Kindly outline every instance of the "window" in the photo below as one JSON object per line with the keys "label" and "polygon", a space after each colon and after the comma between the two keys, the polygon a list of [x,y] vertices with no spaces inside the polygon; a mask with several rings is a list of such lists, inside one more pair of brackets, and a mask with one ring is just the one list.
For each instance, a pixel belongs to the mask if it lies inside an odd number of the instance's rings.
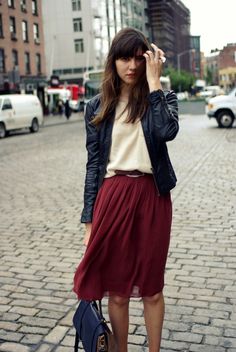
{"label": "window", "polygon": [[76,39],[74,40],[75,52],[77,53],[84,52],[84,46],[83,39]]}
{"label": "window", "polygon": [[41,55],[40,54],[36,54],[36,69],[38,74],[42,73],[41,72]]}
{"label": "window", "polygon": [[16,39],[16,26],[15,17],[10,17],[9,20],[10,27],[11,39]]}
{"label": "window", "polygon": [[21,10],[23,12],[27,12],[26,7],[26,0],[20,0]]}
{"label": "window", "polygon": [[38,15],[38,11],[37,0],[32,0],[32,14],[34,15]]}
{"label": "window", "polygon": [[28,26],[27,21],[22,21],[22,30],[23,40],[24,42],[28,42]]}
{"label": "window", "polygon": [[8,0],[8,7],[13,8],[14,8],[14,0]]}
{"label": "window", "polygon": [[18,54],[17,50],[12,50],[12,58],[13,66],[14,68],[18,66]]}
{"label": "window", "polygon": [[2,16],[0,13],[0,37],[3,37],[3,27],[2,20]]}
{"label": "window", "polygon": [[74,32],[82,32],[82,18],[77,18],[73,19],[73,24]]}
{"label": "window", "polygon": [[25,52],[25,70],[26,74],[29,74],[31,72],[30,67],[30,54],[27,52]]}
{"label": "window", "polygon": [[79,0],[72,0],[72,10],[75,11],[80,11],[81,9],[81,1]]}
{"label": "window", "polygon": [[40,40],[39,42],[39,25],[34,23],[33,26],[33,30],[34,40],[36,44],[39,44]]}
{"label": "window", "polygon": [[62,70],[58,69],[60,70],[53,70],[53,75],[61,75],[62,74]]}
{"label": "window", "polygon": [[7,110],[12,109],[12,105],[10,99],[5,99],[3,103],[2,111],[3,110]]}
{"label": "window", "polygon": [[0,49],[0,72],[5,72],[5,54],[4,49]]}
{"label": "window", "polygon": [[13,33],[14,32],[15,34],[16,30],[15,17],[10,17],[9,24],[10,22],[10,32]]}
{"label": "window", "polygon": [[84,68],[75,68],[73,69],[73,73],[76,73],[74,74],[79,73],[83,73],[84,72]]}

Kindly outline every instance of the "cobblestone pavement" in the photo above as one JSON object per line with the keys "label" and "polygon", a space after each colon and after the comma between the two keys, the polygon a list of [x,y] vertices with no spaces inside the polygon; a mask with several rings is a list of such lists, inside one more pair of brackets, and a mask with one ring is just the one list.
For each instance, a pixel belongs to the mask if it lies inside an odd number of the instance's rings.
{"label": "cobblestone pavement", "polygon": [[[0,351],[19,352],[72,352],[74,335],[71,319],[77,303],[72,287],[73,273],[84,251],[82,243],[83,227],[79,222],[81,209],[84,172],[86,157],[84,149],[84,128],[82,119],[72,118],[71,121],[51,120],[37,134],[19,133],[0,141],[0,187],[1,191],[0,210]],[[217,129],[215,121],[210,121],[203,115],[182,115],[180,121],[181,129],[177,139],[169,144],[170,153],[179,179],[178,185],[172,194],[174,211],[172,238],[167,266],[165,291],[166,303],[166,311],[161,352],[185,351],[198,352],[236,352],[236,216],[235,212],[236,196],[236,174],[235,170],[236,150],[236,127],[229,130]],[[129,342],[129,351],[148,351],[141,301],[133,298],[130,308],[131,312]]]}

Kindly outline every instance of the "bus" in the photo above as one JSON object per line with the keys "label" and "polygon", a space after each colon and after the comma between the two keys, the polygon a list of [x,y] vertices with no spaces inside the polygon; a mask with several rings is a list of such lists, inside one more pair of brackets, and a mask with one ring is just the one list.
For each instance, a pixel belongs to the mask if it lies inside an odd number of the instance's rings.
{"label": "bus", "polygon": [[[84,105],[92,98],[99,93],[104,71],[103,69],[99,69],[101,70],[96,70],[86,71],[84,74],[83,80],[84,90]],[[163,89],[164,90],[170,90],[171,88],[171,84],[169,76],[161,76],[160,79]]]}
{"label": "bus", "polygon": [[83,80],[84,92],[84,105],[92,98],[99,93],[102,79],[104,70],[100,69],[101,70],[94,70],[86,71],[84,74]]}

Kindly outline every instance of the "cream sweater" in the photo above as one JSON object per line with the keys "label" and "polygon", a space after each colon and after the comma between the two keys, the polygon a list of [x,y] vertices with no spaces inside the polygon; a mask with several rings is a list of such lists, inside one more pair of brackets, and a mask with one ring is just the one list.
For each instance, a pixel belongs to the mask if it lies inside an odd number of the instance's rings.
{"label": "cream sweater", "polygon": [[112,134],[112,141],[107,170],[105,177],[111,177],[115,175],[115,170],[126,170],[124,171],[138,170],[145,173],[152,173],[151,168],[151,163],[148,152],[140,120],[134,123],[130,123],[124,122],[127,116],[127,112],[123,113],[120,117],[121,112],[124,110],[126,103],[121,101],[117,106],[114,124]]}

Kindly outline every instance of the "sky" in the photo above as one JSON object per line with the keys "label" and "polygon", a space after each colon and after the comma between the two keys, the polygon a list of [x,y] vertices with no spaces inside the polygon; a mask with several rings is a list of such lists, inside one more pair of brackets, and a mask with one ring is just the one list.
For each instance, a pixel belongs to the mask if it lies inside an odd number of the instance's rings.
{"label": "sky", "polygon": [[228,43],[236,43],[236,32],[235,28],[236,14],[236,0],[182,0],[185,6],[190,10],[191,14],[191,25],[190,29],[191,35],[201,35],[201,49],[207,56],[211,50],[216,48],[221,49]]}

